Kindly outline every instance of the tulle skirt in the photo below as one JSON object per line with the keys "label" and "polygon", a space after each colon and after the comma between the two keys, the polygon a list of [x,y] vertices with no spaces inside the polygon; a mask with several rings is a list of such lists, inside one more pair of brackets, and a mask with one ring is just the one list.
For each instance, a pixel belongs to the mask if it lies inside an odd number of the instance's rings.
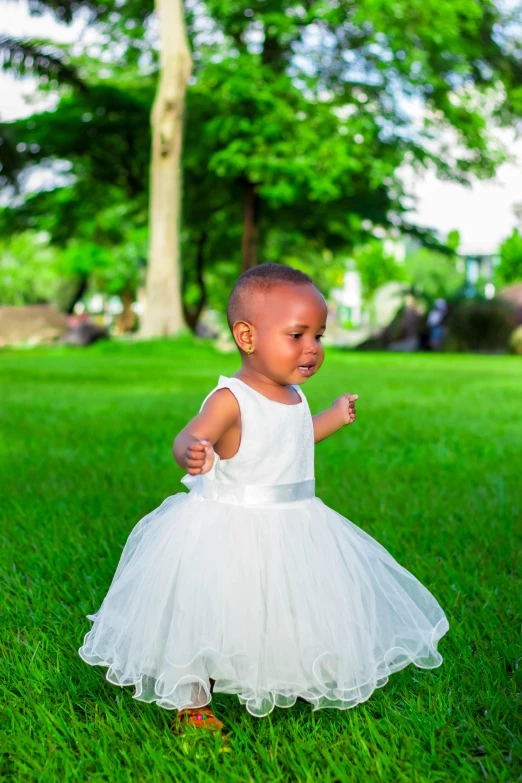
{"label": "tulle skirt", "polygon": [[262,718],[277,707],[291,707],[299,696],[311,703],[315,710],[323,708],[349,709],[368,699],[375,689],[386,684],[389,674],[412,664],[429,670],[443,663],[436,644],[449,628],[447,617],[431,593],[368,534],[316,498],[296,502],[247,507],[208,500],[193,491],[169,496],[159,507],[139,521],[129,535],[110,587],[97,613],[86,616],[93,623],[78,652],[86,663],[108,667],[105,679],[118,686],[135,686],[133,698],[170,710],[204,706],[211,701],[209,677],[215,680],[214,693],[236,694],[251,715]]}

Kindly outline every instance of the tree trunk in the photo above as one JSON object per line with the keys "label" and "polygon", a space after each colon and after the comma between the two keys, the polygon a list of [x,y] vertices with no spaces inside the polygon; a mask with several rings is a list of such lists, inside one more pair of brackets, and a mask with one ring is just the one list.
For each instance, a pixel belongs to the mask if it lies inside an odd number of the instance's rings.
{"label": "tree trunk", "polygon": [[179,250],[179,222],[181,198],[181,153],[184,95],[192,64],[184,26],[182,0],[156,0],[156,9],[160,24],[161,68],[159,83],[151,117],[152,129],[152,152],[150,208],[150,230],[151,234],[146,289],[145,309],[141,320],[140,337],[164,336],[176,333],[185,326],[184,322],[180,287]]}
{"label": "tree trunk", "polygon": [[76,287],[67,307],[66,308],[66,314],[73,314],[75,306],[82,297],[86,291],[88,286],[89,280],[88,275],[81,275],[77,282]]}
{"label": "tree trunk", "polygon": [[247,182],[245,191],[244,214],[244,225],[242,243],[242,271],[244,272],[253,267],[257,264],[257,197],[254,184]]}
{"label": "tree trunk", "polygon": [[208,236],[207,232],[203,231],[199,237],[197,245],[195,270],[196,272],[196,281],[200,290],[200,296],[194,308],[190,309],[184,305],[184,315],[187,323],[192,332],[196,331],[198,321],[202,311],[207,301],[208,296],[203,272],[204,268],[204,252],[206,243]]}

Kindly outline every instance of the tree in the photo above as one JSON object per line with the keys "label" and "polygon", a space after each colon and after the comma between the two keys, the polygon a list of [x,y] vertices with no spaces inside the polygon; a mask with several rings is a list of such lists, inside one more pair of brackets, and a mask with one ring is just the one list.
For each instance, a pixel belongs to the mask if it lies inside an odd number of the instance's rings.
{"label": "tree", "polygon": [[457,264],[458,256],[454,253],[443,253],[424,247],[420,247],[406,254],[404,261],[404,271],[406,280],[410,283],[413,295],[423,300],[428,308],[432,305],[433,301],[439,297],[447,299],[452,298],[465,285],[465,270],[460,271]]}
{"label": "tree", "polygon": [[26,194],[24,200],[0,211],[0,235],[9,236],[13,231],[44,230],[51,245],[61,250],[59,270],[70,283],[61,291],[60,304],[68,312],[72,312],[76,303],[91,286],[120,296],[127,311],[134,300],[137,286],[141,283],[146,260],[147,220],[147,177],[149,162],[150,132],[148,119],[154,87],[144,78],[137,86],[123,90],[106,83],[91,85],[85,93],[64,93],[55,110],[28,117],[11,124],[10,129],[25,150],[25,164],[30,167],[46,165],[51,167],[66,163],[66,175],[58,178],[53,189]]}
{"label": "tree", "polygon": [[359,226],[364,218],[387,222],[387,210],[401,211],[398,194],[391,196],[382,178],[392,176],[402,156],[378,140],[375,122],[367,123],[367,144],[362,146],[357,138],[361,125],[351,119],[336,116],[330,105],[310,101],[286,73],[279,73],[261,63],[258,56],[248,53],[206,65],[188,92],[188,109],[197,133],[187,133],[187,181],[196,169],[208,169],[215,179],[228,183],[229,189],[239,197],[242,214],[241,266],[246,270],[265,257],[271,241],[271,231],[298,233],[299,237],[318,240],[322,249],[326,239],[332,252],[337,244],[350,245],[360,236],[368,234]]}
{"label": "tree", "polygon": [[[522,114],[520,44],[510,16],[488,0],[430,0],[412,7],[410,0],[384,1],[367,0],[304,4],[296,0],[262,2],[207,0],[206,33],[195,72],[196,90],[212,83],[211,101],[227,109],[215,114],[214,128],[220,145],[211,164],[218,176],[234,177],[243,190],[244,220],[242,251],[244,269],[256,262],[263,239],[263,218],[278,202],[277,209],[291,209],[299,226],[308,215],[314,197],[332,211],[351,194],[357,215],[359,189],[367,184],[376,223],[396,225],[406,231],[413,230],[404,215],[406,198],[397,171],[406,162],[418,167],[435,166],[440,176],[466,183],[476,176],[492,176],[504,153],[491,134],[488,119],[507,124],[517,120]],[[195,11],[188,19],[188,31],[197,49],[201,19]],[[330,146],[315,129],[319,126],[330,131]],[[449,131],[454,135],[456,145],[445,143]],[[346,212],[337,225],[347,230]],[[323,164],[333,166],[333,171],[324,173]],[[320,176],[312,177],[312,161]],[[414,105],[421,108],[420,119],[413,110]],[[372,221],[371,214],[360,216]]]}

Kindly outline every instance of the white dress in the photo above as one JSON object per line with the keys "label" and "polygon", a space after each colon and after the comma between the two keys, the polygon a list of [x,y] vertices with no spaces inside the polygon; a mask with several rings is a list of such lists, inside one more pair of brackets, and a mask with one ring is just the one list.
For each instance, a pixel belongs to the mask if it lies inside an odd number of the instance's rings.
{"label": "white dress", "polygon": [[368,534],[315,497],[313,420],[305,397],[297,385],[301,403],[289,405],[270,400],[238,379],[220,376],[217,388],[228,387],[238,400],[241,414],[241,440],[238,452],[230,460],[216,458],[211,471],[203,476],[185,476],[182,482],[192,490],[167,497],[161,505],[139,521],[129,535],[110,587],[97,613],[86,617],[93,622],[78,653],[88,664],[108,667],[105,679],[118,686],[135,686],[133,698],[169,709],[204,706],[211,701],[209,677],[215,680],[214,693],[235,694],[253,717],[267,716],[275,707],[291,707],[299,696],[313,704],[315,709],[327,708],[349,709],[368,699],[376,688],[386,685],[388,675],[412,663],[421,668],[436,668],[443,662],[436,645],[449,628],[447,618],[433,595]]}

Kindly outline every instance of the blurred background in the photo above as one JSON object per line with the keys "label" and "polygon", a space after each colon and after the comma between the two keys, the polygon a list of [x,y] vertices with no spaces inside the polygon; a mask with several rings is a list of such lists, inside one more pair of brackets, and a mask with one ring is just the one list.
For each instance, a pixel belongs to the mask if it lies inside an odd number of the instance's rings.
{"label": "blurred background", "polygon": [[232,348],[224,317],[227,295],[239,272],[265,260],[287,263],[311,274],[331,307],[327,341],[349,349],[522,352],[522,140],[522,16],[519,2],[479,0],[376,0],[315,2],[180,0],[131,0],[2,2],[0,29],[0,344],[90,343],[98,339],[129,340],[170,335],[189,330],[227,350]]}

